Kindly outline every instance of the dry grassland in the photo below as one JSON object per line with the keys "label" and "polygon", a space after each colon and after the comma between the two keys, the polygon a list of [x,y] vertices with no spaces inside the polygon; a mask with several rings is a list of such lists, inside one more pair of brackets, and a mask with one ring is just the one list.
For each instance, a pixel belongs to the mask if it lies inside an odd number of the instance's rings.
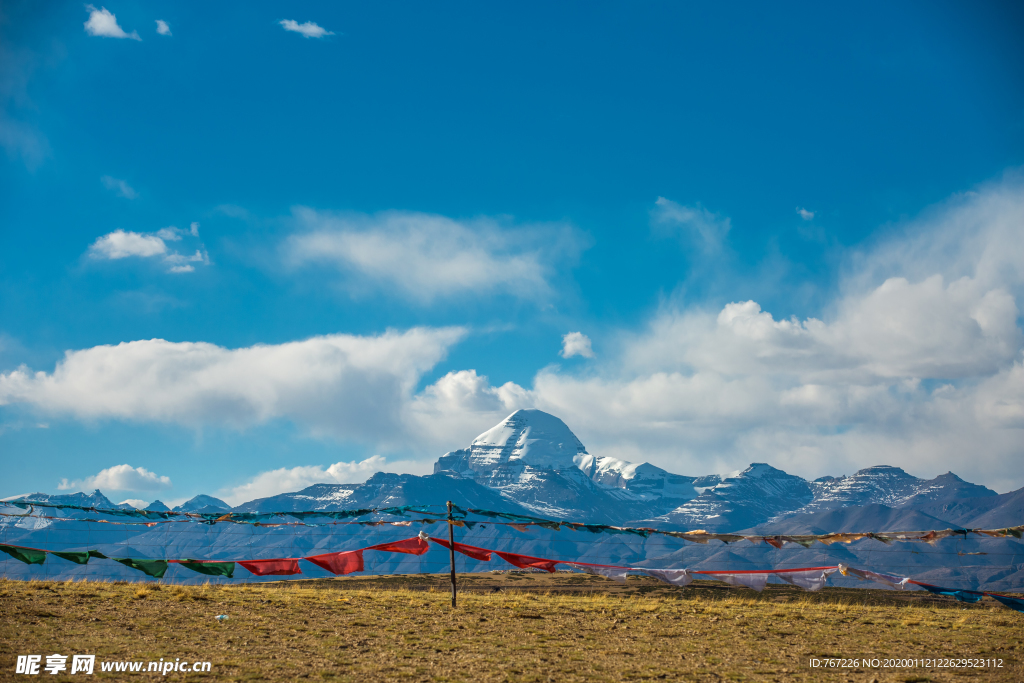
{"label": "dry grassland", "polygon": [[[774,586],[762,593],[709,585],[674,590],[646,579],[632,579],[623,587],[595,577],[561,573],[551,576],[533,574],[475,575],[460,577],[466,588],[454,611],[443,579],[422,576],[302,581],[220,587],[86,582],[69,583],[0,581],[0,680],[34,680],[13,674],[16,654],[95,654],[99,660],[207,660],[213,663],[211,674],[168,674],[168,680],[312,681],[588,681],[678,680],[685,681],[1024,681],[1024,616],[988,602],[967,606],[917,593],[905,596],[888,591],[830,589],[814,594]],[[1002,660],[1003,668],[965,669],[852,667],[841,671],[808,668],[810,657],[880,658],[966,657]],[[122,680],[148,680],[160,674],[120,674]],[[43,675],[38,680],[84,680],[80,677]],[[118,674],[101,674],[97,665],[97,679],[118,680]]]}

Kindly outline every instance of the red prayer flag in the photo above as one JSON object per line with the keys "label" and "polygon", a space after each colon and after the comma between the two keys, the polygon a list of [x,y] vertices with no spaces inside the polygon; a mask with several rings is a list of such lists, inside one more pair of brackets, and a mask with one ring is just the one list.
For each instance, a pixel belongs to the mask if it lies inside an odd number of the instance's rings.
{"label": "red prayer flag", "polygon": [[[456,542],[453,547],[456,551],[479,560],[487,561],[491,560],[493,551]],[[446,548],[450,547],[449,542],[442,539],[431,537],[430,540]]]}
{"label": "red prayer flag", "polygon": [[429,543],[417,536],[404,540],[376,545],[364,549],[367,550],[373,550],[421,555],[425,553],[429,550]]}
{"label": "red prayer flag", "polygon": [[537,568],[551,573],[555,572],[555,565],[561,561],[558,561],[498,551],[493,551],[499,556],[515,566],[522,568]]}
{"label": "red prayer flag", "polygon": [[362,549],[353,551],[343,552],[325,554],[302,558],[336,575],[342,575],[364,570],[363,553]]}
{"label": "red prayer flag", "polygon": [[238,561],[237,563],[253,574],[260,576],[273,575],[292,575],[301,573],[297,559],[268,559],[264,560],[258,560]]}

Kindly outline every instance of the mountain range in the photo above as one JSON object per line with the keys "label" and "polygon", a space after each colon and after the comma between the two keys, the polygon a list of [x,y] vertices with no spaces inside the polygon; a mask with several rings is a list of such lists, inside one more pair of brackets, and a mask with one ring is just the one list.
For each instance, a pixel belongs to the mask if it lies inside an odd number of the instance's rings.
{"label": "mountain range", "polygon": [[[785,534],[960,528],[999,528],[1024,523],[1024,489],[1002,494],[947,473],[931,479],[918,478],[896,467],[880,465],[862,469],[851,475],[807,480],[760,462],[733,473],[696,476],[674,474],[648,463],[634,463],[589,454],[583,444],[559,418],[538,410],[519,410],[475,439],[468,447],[441,455],[430,475],[377,473],[361,484],[316,484],[300,491],[254,500],[232,507],[215,497],[202,495],[174,508],[178,511],[221,512],[255,512],[333,510],[405,505],[441,505],[448,500],[462,506],[572,521],[664,529]],[[756,546],[670,546],[654,540],[567,539],[557,532],[531,531],[530,536],[501,539],[515,545],[515,552],[609,562],[648,562],[647,566],[689,566],[693,568],[748,568],[752,564],[807,566],[844,562],[897,573],[913,568],[920,576],[1003,590],[1024,586],[1024,570],[1016,558],[1024,559],[1024,545],[1013,539],[970,538],[954,542],[957,551],[925,552],[904,545],[890,550],[871,540],[785,552]],[[337,547],[340,528],[333,535],[293,529],[289,536],[269,535],[260,542],[260,556],[283,548]],[[238,535],[218,524],[204,532],[200,547],[221,557],[237,548]],[[25,499],[99,507],[119,507],[98,492],[63,495],[32,494]],[[138,546],[176,547],[195,553],[201,540],[184,535],[160,537],[158,532],[139,532]],[[423,561],[402,557],[381,559],[372,571],[423,571]],[[373,527],[345,527],[345,545],[382,533]],[[496,532],[469,531],[464,542],[493,548]],[[158,500],[147,509],[167,509]],[[39,526],[23,529],[31,536]],[[252,552],[252,531],[247,548]]]}
{"label": "mountain range", "polygon": [[[733,473],[696,476],[674,474],[653,465],[593,456],[561,419],[539,410],[519,410],[476,438],[469,447],[444,454],[436,461],[432,475],[377,473],[361,484],[316,484],[302,490],[249,501],[234,507],[213,496],[199,495],[172,510],[194,512],[256,512],[349,509],[398,505],[438,505],[450,500],[460,505],[573,521],[678,530],[737,531],[817,527],[823,533],[847,529],[847,520],[857,519],[868,530],[907,528],[901,521],[933,519],[932,526],[954,527],[1007,526],[1024,522],[1024,489],[1001,495],[988,488],[964,481],[951,472],[929,479],[918,478],[897,467],[879,465],[862,469],[850,476],[824,477],[810,481],[760,462]],[[24,497],[31,500],[127,509],[129,505],[112,503],[98,490],[91,494],[50,495],[39,493]],[[145,509],[168,510],[158,499]]]}

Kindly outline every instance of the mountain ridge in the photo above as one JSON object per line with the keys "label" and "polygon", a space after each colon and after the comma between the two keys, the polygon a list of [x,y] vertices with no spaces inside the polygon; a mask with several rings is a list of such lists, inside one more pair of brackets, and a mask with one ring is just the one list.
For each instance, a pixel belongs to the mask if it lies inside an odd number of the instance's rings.
{"label": "mountain ridge", "polygon": [[[539,411],[517,411],[463,449],[443,454],[427,476],[377,472],[361,484],[315,484],[301,490],[248,501],[229,509],[239,512],[277,512],[375,508],[405,505],[429,505],[437,514],[415,515],[429,534],[443,530],[444,503],[561,520],[677,530],[702,529],[760,535],[967,528],[1000,528],[1024,522],[1024,489],[1002,495],[949,473],[930,479],[916,478],[899,468],[873,465],[851,475],[806,480],[761,462],[728,474],[695,476],[674,474],[653,465],[591,455],[560,419]],[[950,586],[991,590],[1019,590],[1024,584],[1024,544],[1012,537],[989,538],[971,534],[943,541],[941,553],[916,544],[885,545],[869,538],[846,544],[772,547],[762,543],[687,543],[667,536],[613,535],[524,527],[525,532],[484,523],[456,530],[459,542],[540,557],[634,566],[737,570],[848,564]],[[92,524],[86,541],[111,557],[126,550],[149,557],[199,557],[217,559],[286,557],[361,548],[417,533],[404,525],[279,526],[193,525],[128,525]],[[32,547],[82,545],[79,529],[41,516],[0,518],[6,541]],[[47,577],[135,580],[134,571],[115,562],[38,567],[1,559],[5,577],[33,578],[43,572]],[[382,574],[448,571],[448,553],[435,549],[422,558],[390,553],[373,554],[366,573]],[[37,497],[44,502],[128,509],[97,492]],[[179,511],[226,512],[226,502],[202,494],[174,508]],[[458,555],[459,571],[485,571],[496,566]],[[174,565],[166,580],[183,583],[206,581]],[[302,574],[311,578],[330,575],[316,566],[304,566]],[[59,516],[92,517],[92,513],[68,510]],[[833,584],[854,585],[852,580],[833,576]]]}
{"label": "mountain ridge", "polygon": [[[172,509],[181,512],[265,512],[365,508],[398,505],[441,505],[449,499],[461,506],[576,521],[679,530],[734,531],[756,529],[820,528],[823,534],[840,530],[853,517],[866,524],[875,515],[876,526],[901,517],[892,510],[913,509],[920,515],[902,515],[907,519],[934,519],[948,526],[1004,526],[1019,523],[1024,515],[1024,489],[1005,495],[966,481],[951,472],[929,479],[918,478],[897,467],[879,464],[859,470],[852,475],[822,477],[809,481],[761,462],[731,473],[693,476],[673,473],[646,462],[635,463],[591,453],[560,418],[539,410],[518,410],[474,439],[468,447],[443,454],[435,463],[433,473],[425,476],[377,472],[361,484],[315,484],[301,490],[248,501],[233,507],[221,500],[203,493]],[[97,507],[132,509],[128,504],[114,504],[98,490],[91,494],[31,494],[33,500]],[[148,507],[155,509],[166,507],[156,500]]]}

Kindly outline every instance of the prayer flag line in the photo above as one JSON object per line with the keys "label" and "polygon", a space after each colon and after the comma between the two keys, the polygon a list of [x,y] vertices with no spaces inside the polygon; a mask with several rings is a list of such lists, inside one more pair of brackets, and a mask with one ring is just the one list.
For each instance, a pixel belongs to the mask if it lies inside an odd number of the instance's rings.
{"label": "prayer flag line", "polygon": [[[828,545],[835,543],[848,543],[869,538],[887,544],[912,541],[932,543],[954,536],[966,538],[968,534],[1004,537],[1024,538],[1024,525],[994,529],[955,529],[911,531],[845,532],[822,534],[784,535],[760,535],[708,532],[704,530],[674,531],[561,521],[475,508],[464,509],[453,505],[453,512],[463,517],[449,522],[458,526],[472,528],[487,524],[509,526],[523,532],[532,526],[558,531],[563,528],[594,533],[629,534],[645,537],[657,534],[701,544],[716,540],[727,544],[744,540],[754,543],[765,543],[780,549],[786,543],[794,543],[806,548],[818,542]],[[442,518],[428,518],[398,522],[375,521],[310,523],[305,521],[291,522],[268,522],[275,517],[290,517],[301,520],[319,517],[344,519],[372,514],[403,516],[407,513],[430,514],[428,508],[439,506],[404,506],[328,511],[299,511],[256,513],[219,513],[215,514],[108,509],[18,500],[2,504],[29,510],[25,515],[0,514],[4,516],[21,517],[31,515],[33,507],[43,507],[78,510],[114,516],[132,516],[163,520],[146,522],[147,526],[173,521],[212,524],[228,522],[264,526],[322,526],[338,524],[377,525],[405,525],[415,523],[431,524],[446,521]],[[503,522],[482,522],[464,519],[469,514],[507,520]],[[125,522],[76,518],[50,518],[71,521],[83,521],[116,524]]]}
{"label": "prayer flag line", "polygon": [[298,560],[306,560],[336,575],[343,575],[364,570],[363,552],[371,550],[422,555],[429,550],[429,541],[482,561],[490,561],[493,555],[497,555],[514,566],[554,572],[556,565],[563,564],[624,583],[627,572],[641,572],[675,586],[688,586],[696,576],[703,576],[762,591],[771,575],[809,591],[819,590],[825,586],[828,577],[836,571],[903,590],[909,584],[919,586],[932,593],[952,597],[961,602],[977,602],[986,594],[1013,610],[1024,612],[1024,599],[983,591],[944,588],[902,577],[853,568],[843,564],[832,566],[759,570],[710,570],[664,569],[601,564],[543,558],[478,547],[460,543],[450,544],[443,539],[430,537],[421,532],[418,536],[352,550],[295,558],[279,558],[248,560],[216,560],[125,558],[109,557],[97,551],[52,551],[0,543],[0,551],[28,564],[43,564],[48,553],[81,564],[87,564],[90,558],[110,559],[156,578],[162,578],[170,564],[176,564],[200,573],[232,578],[235,563],[252,573],[261,576],[302,574]]}

